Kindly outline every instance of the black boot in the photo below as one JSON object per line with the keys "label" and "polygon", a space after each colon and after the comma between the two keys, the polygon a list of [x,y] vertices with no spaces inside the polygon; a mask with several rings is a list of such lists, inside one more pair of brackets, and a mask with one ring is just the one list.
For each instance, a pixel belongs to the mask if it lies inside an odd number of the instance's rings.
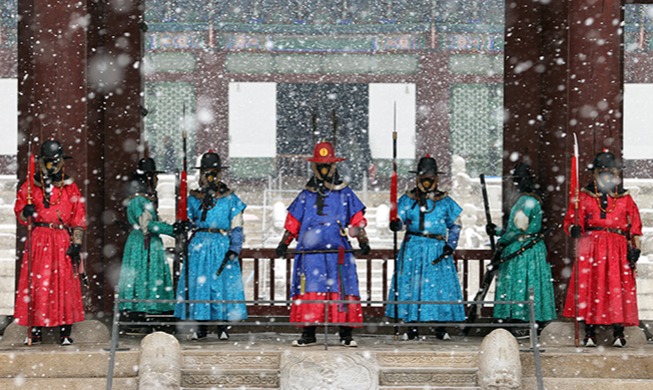
{"label": "black boot", "polygon": [[596,334],[595,326],[590,324],[585,324],[585,335],[583,341],[583,345],[587,347],[596,347],[597,345]]}
{"label": "black boot", "polygon": [[208,326],[203,324],[198,324],[197,329],[197,330],[192,332],[190,336],[190,340],[196,341],[201,340],[206,338],[208,333]]}
{"label": "black boot", "polygon": [[226,325],[222,325],[218,326],[218,335],[220,340],[228,340],[229,338],[229,334],[228,332],[231,327]]}
{"label": "black boot", "polygon": [[348,347],[357,347],[357,344],[355,340],[353,340],[352,334],[353,328],[351,327],[344,326],[340,326],[339,331],[341,345]]}
{"label": "black boot", "polygon": [[614,339],[613,346],[616,347],[621,348],[625,346],[626,344],[626,340],[624,332],[625,329],[623,325],[618,324],[614,324],[613,327],[613,333]]}
{"label": "black boot", "polygon": [[72,325],[66,325],[61,325],[60,328],[60,342],[61,346],[72,345],[73,341],[71,337],[72,327]]}
{"label": "black boot", "polygon": [[445,327],[436,327],[435,331],[435,335],[437,339],[442,340],[449,340],[451,339],[448,333],[447,332]]}
{"label": "black boot", "polygon": [[303,331],[301,336],[299,339],[292,342],[292,346],[303,347],[313,345],[317,343],[316,336],[316,327],[314,326],[303,327]]}
{"label": "black boot", "polygon": [[[37,345],[42,343],[42,327],[32,327],[31,334],[31,345]],[[29,339],[26,337],[24,341],[24,345],[29,345]]]}
{"label": "black boot", "polygon": [[417,327],[413,326],[409,326],[405,333],[403,335],[401,339],[405,341],[410,340],[414,340],[419,338],[419,330]]}

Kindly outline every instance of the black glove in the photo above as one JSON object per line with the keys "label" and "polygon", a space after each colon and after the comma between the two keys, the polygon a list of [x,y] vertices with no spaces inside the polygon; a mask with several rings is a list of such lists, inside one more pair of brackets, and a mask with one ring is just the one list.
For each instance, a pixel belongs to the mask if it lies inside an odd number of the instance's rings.
{"label": "black glove", "polygon": [[371,249],[368,242],[359,242],[360,250],[359,250],[361,255],[366,255],[370,253]]}
{"label": "black glove", "polygon": [[486,234],[491,237],[496,235],[497,226],[496,225],[492,223],[488,223],[485,228]]}
{"label": "black glove", "polygon": [[578,226],[573,225],[570,229],[570,235],[571,237],[576,239],[581,237],[581,228]]}
{"label": "black glove", "polygon": [[224,260],[225,258],[225,262],[230,260],[237,259],[239,255],[235,251],[229,250],[225,255]]}
{"label": "black glove", "polygon": [[32,217],[34,216],[36,212],[36,208],[35,205],[31,204],[28,204],[23,208],[22,213],[23,218],[28,219],[26,218]]}
{"label": "black glove", "polygon": [[76,243],[72,243],[74,244],[71,244],[66,253],[71,259],[73,264],[76,266],[80,265],[81,259],[80,253],[81,249],[81,245]]}
{"label": "black glove", "polygon": [[192,225],[190,221],[178,221],[180,222],[176,222],[172,225],[173,227],[173,231],[175,235],[184,234],[188,233],[188,231],[190,231]]}
{"label": "black glove", "polygon": [[280,243],[275,250],[277,257],[285,257],[287,252],[288,246],[288,245],[284,243]]}
{"label": "black glove", "polygon": [[640,257],[641,251],[640,249],[633,247],[634,248],[629,248],[627,254],[627,259],[632,269],[633,268],[634,268],[636,263]]}
{"label": "black glove", "polygon": [[443,248],[442,255],[447,256],[451,255],[454,253],[454,249],[450,246],[449,245],[445,245]]}
{"label": "black glove", "polygon": [[397,218],[391,221],[389,227],[391,231],[396,232],[402,230],[403,226],[402,220]]}

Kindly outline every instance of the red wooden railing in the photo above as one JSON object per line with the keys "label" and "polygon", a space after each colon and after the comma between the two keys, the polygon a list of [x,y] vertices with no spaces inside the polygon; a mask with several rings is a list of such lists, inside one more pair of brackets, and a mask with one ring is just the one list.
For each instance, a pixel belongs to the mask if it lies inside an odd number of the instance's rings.
{"label": "red wooden railing", "polygon": [[[277,259],[274,249],[266,249],[246,248],[241,251],[241,264],[245,286],[247,300],[255,302],[248,305],[248,315],[253,316],[285,316],[289,315],[290,288],[292,259]],[[361,298],[365,315],[371,317],[382,316],[384,306],[377,303],[387,299],[394,266],[393,254],[391,249],[372,250],[365,256],[358,255],[357,260]],[[463,300],[471,300],[479,287],[484,275],[485,267],[490,262],[491,250],[457,250],[455,254],[463,293]]]}

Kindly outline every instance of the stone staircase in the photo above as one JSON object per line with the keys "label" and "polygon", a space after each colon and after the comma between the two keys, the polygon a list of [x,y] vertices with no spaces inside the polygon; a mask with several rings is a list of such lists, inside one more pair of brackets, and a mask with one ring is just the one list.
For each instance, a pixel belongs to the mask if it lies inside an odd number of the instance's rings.
{"label": "stone staircase", "polygon": [[438,389],[481,389],[477,387],[478,351],[458,352],[437,351],[439,352],[385,352],[377,353],[376,357],[379,364],[379,389],[392,390],[421,388]]}
{"label": "stone staircase", "polygon": [[[594,390],[644,390],[653,389],[653,359],[650,346],[646,346],[647,353],[627,351],[620,353],[605,353],[599,349],[562,353],[543,353],[541,358],[544,383],[547,389],[582,390],[590,388]],[[522,380],[523,390],[537,389],[533,358],[533,354],[521,354],[521,358],[524,375]]]}
{"label": "stone staircase", "polygon": [[[337,340],[329,336],[330,347],[326,351],[322,345],[305,348],[292,348],[288,343],[295,335],[283,334],[234,334],[230,341],[181,342],[181,390],[218,389],[249,389],[253,390],[276,389],[360,389],[401,390],[418,389],[461,390],[481,389],[477,378],[480,355],[480,338],[463,338],[455,336],[451,342],[440,342],[430,339],[419,342],[395,342],[388,336],[359,335],[360,348],[352,349],[335,346]],[[541,355],[543,378],[546,389],[580,390],[590,387],[594,390],[641,390],[653,388],[653,345],[640,343],[623,349],[605,348],[575,348],[571,345],[557,347],[547,346]],[[0,348],[0,389],[45,390],[54,389],[93,390],[106,387],[109,357],[107,345],[79,343],[70,348],[47,344],[29,348],[21,346]],[[137,390],[139,380],[141,351],[138,338],[120,342],[122,347],[116,354],[113,389]],[[522,349],[518,356],[522,367],[522,390],[537,390],[533,352]]]}
{"label": "stone staircase", "polygon": [[[15,348],[10,351],[0,351],[0,388],[5,389],[36,390],[56,390],[60,389],[77,390],[95,390],[105,388],[106,384],[109,358],[109,352],[97,348],[91,349],[64,348],[47,345]],[[136,350],[119,352],[116,356],[115,375],[112,388],[123,390],[138,390],[138,367],[140,352]]]}
{"label": "stone staircase", "polygon": [[[333,368],[328,362],[333,359],[340,359],[356,361],[359,355],[367,355],[365,360],[377,362],[374,373],[363,373],[361,377],[374,378],[375,382],[368,388],[392,390],[422,388],[437,389],[479,389],[476,384],[477,360],[478,352],[379,352],[370,354],[356,351],[337,352],[319,350],[320,346],[308,349],[273,352],[252,351],[244,352],[224,352],[183,350],[182,355],[182,390],[197,390],[207,388],[236,389],[273,389],[284,388],[282,382],[296,382],[297,378],[284,378],[283,375],[292,375],[293,370],[292,365],[298,363],[305,367],[315,363],[321,367],[320,372],[328,377],[328,371]],[[322,378],[322,385],[326,386],[329,380]],[[357,373],[356,369],[348,367],[352,374]],[[334,381],[333,388],[342,388]],[[356,382],[357,378],[351,376],[350,380]],[[327,388],[316,384],[317,388]]]}

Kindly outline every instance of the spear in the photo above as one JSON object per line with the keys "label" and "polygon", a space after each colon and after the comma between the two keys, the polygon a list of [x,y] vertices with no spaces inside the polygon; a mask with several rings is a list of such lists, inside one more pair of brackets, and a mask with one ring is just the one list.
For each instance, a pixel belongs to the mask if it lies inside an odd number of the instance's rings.
{"label": "spear", "polygon": [[[398,179],[397,174],[397,166],[396,162],[397,154],[397,128],[396,124],[397,118],[396,100],[394,103],[393,126],[392,139],[393,137],[393,147],[392,168],[390,192],[390,201],[391,205],[390,212],[390,222],[397,220],[398,216],[397,195],[397,183]],[[395,324],[394,328],[395,334],[395,339],[399,338],[398,321],[398,270],[397,263],[398,235],[398,231],[393,231],[393,258],[395,266],[394,274],[393,279],[394,277],[394,312]]]}
{"label": "spear", "polygon": [[[33,300],[32,297],[32,252],[31,248],[32,238],[33,218],[30,214],[27,218],[27,262],[28,282],[27,286],[28,290],[27,297],[28,295],[28,312],[27,319],[28,325],[27,334],[28,346],[32,345],[33,310],[32,305]],[[34,156],[31,151],[31,139],[28,143],[28,162],[26,182],[27,182],[27,204],[32,206],[33,202],[32,192],[33,190],[33,179],[35,167],[35,161]]]}
{"label": "spear", "polygon": [[[577,138],[574,132],[574,151],[571,159],[570,180],[570,199],[573,203],[574,207],[574,226],[578,226],[579,196],[579,176],[578,165],[579,151]],[[579,331],[578,308],[579,304],[578,279],[578,257],[576,252],[576,259],[574,261],[574,333],[575,345],[578,349],[580,342]],[[576,246],[576,250],[577,252],[577,244]]]}
{"label": "spear", "polygon": [[[478,315],[478,302],[483,301],[488,291],[496,272],[496,267],[492,265],[498,264],[498,261],[501,257],[501,251],[496,248],[494,235],[490,234],[489,236],[492,255],[491,263],[488,267],[483,279],[479,290],[473,300],[474,302],[467,308],[467,318],[466,322],[470,323],[474,323]],[[491,214],[488,195],[487,191],[487,187],[484,173],[479,176],[481,187],[486,219],[488,225],[492,224]],[[469,333],[470,329],[469,327],[463,329],[463,333],[465,336]]]}
{"label": "spear", "polygon": [[[182,149],[183,153],[182,162],[182,171],[177,173],[176,198],[176,222],[188,222],[187,201],[187,134],[185,126],[182,122]],[[176,291],[181,264],[184,264],[185,300],[189,299],[188,273],[189,274],[187,257],[187,235],[185,231],[181,231],[175,237],[175,259],[173,273],[176,282],[174,287]],[[186,302],[186,316],[188,319],[189,313],[189,306]],[[183,116],[185,121],[185,104],[183,110]]]}

